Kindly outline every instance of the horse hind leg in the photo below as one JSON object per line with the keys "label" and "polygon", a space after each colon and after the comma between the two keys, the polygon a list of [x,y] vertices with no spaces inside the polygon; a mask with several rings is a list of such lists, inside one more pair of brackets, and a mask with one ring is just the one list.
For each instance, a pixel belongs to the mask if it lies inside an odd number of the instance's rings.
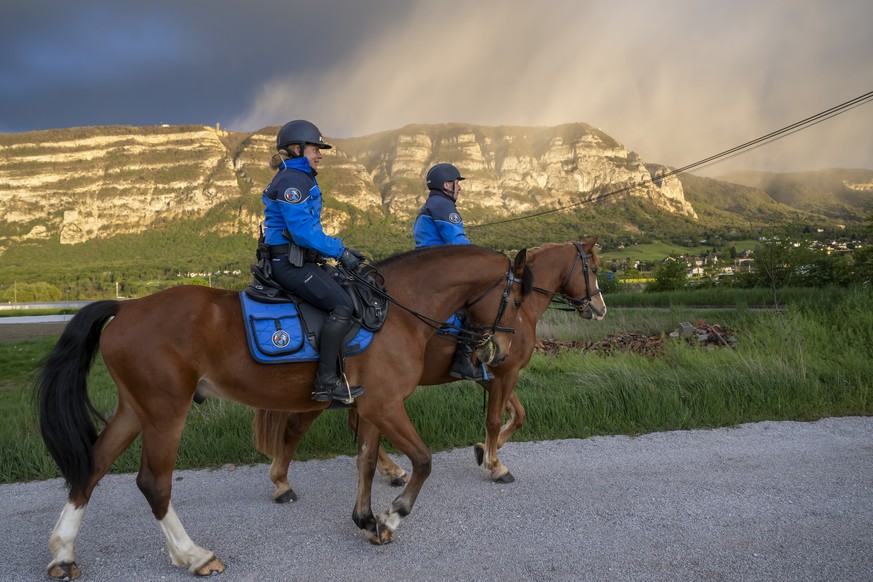
{"label": "horse hind leg", "polygon": [[377,462],[377,469],[381,475],[389,479],[391,486],[396,487],[400,487],[405,486],[408,480],[407,472],[396,464],[388,455],[384,448],[380,443]]}
{"label": "horse hind leg", "polygon": [[94,470],[89,480],[89,485],[83,494],[77,498],[71,496],[64,508],[50,536],[49,547],[52,553],[52,559],[47,568],[47,572],[50,577],[61,580],[70,580],[79,578],[80,571],[75,559],[75,544],[87,504],[95,487],[121,453],[128,448],[141,429],[138,419],[126,402],[120,399],[117,411],[99,436],[93,447],[94,463]]}
{"label": "horse hind leg", "polygon": [[[282,445],[273,456],[269,472],[271,481],[275,484],[275,488],[272,497],[275,503],[297,502],[298,496],[288,480],[288,474],[291,462],[296,452],[297,446],[316,418],[321,414],[322,409],[305,413],[289,413],[273,411],[268,411],[270,416],[276,415],[275,423],[284,426]],[[262,452],[268,453],[259,447]],[[285,418],[285,422],[280,421]]]}
{"label": "horse hind leg", "polygon": [[171,502],[172,474],[187,410],[186,406],[190,406],[190,399],[169,408],[185,412],[162,423],[145,424],[143,430],[141,467],[137,479],[137,485],[147,500],[164,535],[170,557],[174,565],[186,568],[189,573],[201,576],[207,576],[224,572],[225,566],[212,552],[194,543],[187,533]]}
{"label": "horse hind leg", "polygon": [[189,573],[199,576],[209,576],[222,573],[225,568],[224,564],[210,551],[195,544],[188,535],[181,521],[170,502],[163,517],[158,521],[167,542],[167,547],[174,565],[186,568]]}

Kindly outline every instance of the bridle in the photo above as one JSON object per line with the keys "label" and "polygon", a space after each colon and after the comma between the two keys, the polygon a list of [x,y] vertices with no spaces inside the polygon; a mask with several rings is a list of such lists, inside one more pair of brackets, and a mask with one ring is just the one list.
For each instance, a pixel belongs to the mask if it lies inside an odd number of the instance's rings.
{"label": "bridle", "polygon": [[593,255],[587,254],[580,243],[574,242],[576,250],[576,256],[568,274],[558,289],[565,289],[569,283],[576,269],[577,265],[581,264],[582,273],[584,278],[586,289],[584,297],[576,298],[570,296],[562,292],[549,290],[535,286],[532,287],[533,290],[550,296],[551,300],[569,305],[576,311],[581,312],[588,310],[597,316],[603,316],[604,314],[601,310],[592,303],[592,298],[602,293],[599,288],[595,293],[591,294],[590,275],[593,274],[596,278],[596,270],[589,268],[588,259]]}
{"label": "bridle", "polygon": [[[470,308],[490,294],[500,283],[502,279],[506,278],[506,283],[503,290],[501,298],[501,302],[496,315],[494,323],[490,326],[480,325],[473,325],[469,326],[470,330],[482,336],[478,343],[478,347],[484,345],[490,340],[494,333],[503,332],[514,333],[515,329],[512,327],[501,326],[500,324],[509,302],[510,295],[513,284],[520,284],[523,282],[513,274],[511,260],[509,267],[503,278],[499,279],[487,289],[476,299],[468,303],[466,307]],[[491,330],[483,334],[478,330]]]}
{"label": "bridle", "polygon": [[447,328],[451,328],[457,331],[458,337],[476,341],[476,348],[486,345],[495,333],[500,332],[514,333],[516,328],[499,325],[509,304],[511,289],[514,284],[522,285],[522,280],[514,275],[512,267],[512,261],[507,258],[509,265],[507,272],[475,299],[466,304],[465,309],[468,309],[486,297],[499,286],[502,281],[506,281],[501,297],[501,301],[493,325],[473,325],[465,329],[446,322],[436,320],[414,310],[400,303],[384,290],[375,286],[368,280],[356,272],[344,270],[352,277],[392,303],[437,330],[443,331]]}

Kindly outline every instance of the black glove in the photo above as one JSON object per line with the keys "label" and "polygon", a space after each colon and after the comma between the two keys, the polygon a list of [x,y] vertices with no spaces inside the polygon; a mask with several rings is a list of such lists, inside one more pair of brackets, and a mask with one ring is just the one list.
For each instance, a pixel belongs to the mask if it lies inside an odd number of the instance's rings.
{"label": "black glove", "polygon": [[341,255],[338,260],[341,265],[348,270],[352,271],[356,271],[365,257],[360,253],[346,248]]}

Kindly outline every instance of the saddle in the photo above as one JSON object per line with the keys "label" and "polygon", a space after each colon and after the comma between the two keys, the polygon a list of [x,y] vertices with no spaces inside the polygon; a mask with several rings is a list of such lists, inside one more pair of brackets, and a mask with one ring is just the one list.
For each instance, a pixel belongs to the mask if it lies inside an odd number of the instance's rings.
{"label": "saddle", "polygon": [[[283,287],[271,277],[269,256],[262,256],[259,248],[259,263],[249,266],[254,279],[243,292],[241,299],[253,355],[257,354],[256,359],[269,363],[277,362],[276,357],[285,356],[280,361],[317,361],[320,332],[328,314],[321,309],[306,302]],[[381,329],[387,316],[388,301],[383,277],[372,265],[361,265],[355,278],[343,270],[323,263],[322,268],[343,287],[352,299],[354,324],[346,337],[344,353],[350,355],[366,348],[373,333]],[[307,349],[303,349],[302,338],[308,339]],[[264,336],[264,341],[259,341],[258,336]]]}

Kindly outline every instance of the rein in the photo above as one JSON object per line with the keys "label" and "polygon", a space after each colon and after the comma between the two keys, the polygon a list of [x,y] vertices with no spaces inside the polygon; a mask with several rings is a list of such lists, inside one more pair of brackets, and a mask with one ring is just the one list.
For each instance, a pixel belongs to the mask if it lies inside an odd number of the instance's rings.
{"label": "rein", "polygon": [[586,289],[584,298],[575,298],[567,295],[559,291],[552,291],[536,286],[531,287],[533,290],[549,296],[552,302],[560,303],[571,306],[570,308],[563,308],[560,310],[571,311],[581,311],[588,309],[597,316],[602,316],[603,312],[592,303],[593,296],[599,295],[603,292],[599,289],[592,295],[589,276],[590,270],[588,263],[588,258],[592,256],[586,253],[579,243],[574,242],[577,253],[570,271],[560,286],[561,289],[566,288],[576,268],[577,264],[581,261],[583,277],[585,281]]}
{"label": "rein", "polygon": [[[470,307],[486,297],[506,278],[506,283],[495,320],[493,326],[471,326],[469,330],[444,322],[436,320],[402,304],[394,298],[385,290],[379,288],[356,272],[345,270],[349,275],[381,296],[409,313],[427,325],[438,331],[448,327],[457,330],[459,337],[464,337],[477,342],[477,346],[481,346],[487,343],[496,332],[503,331],[514,333],[514,328],[499,325],[508,304],[510,291],[513,284],[521,284],[520,280],[513,275],[511,261],[507,259],[510,264],[506,273],[474,300],[465,306]],[[482,333],[473,330],[490,330],[490,332]]]}

